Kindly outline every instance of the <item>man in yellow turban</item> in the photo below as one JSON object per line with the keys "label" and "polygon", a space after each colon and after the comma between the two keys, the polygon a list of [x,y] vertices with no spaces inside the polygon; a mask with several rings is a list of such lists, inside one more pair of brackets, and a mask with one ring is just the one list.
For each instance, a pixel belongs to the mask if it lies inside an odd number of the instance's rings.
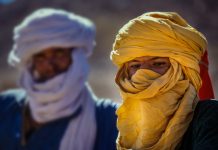
{"label": "man in yellow turban", "polygon": [[170,12],[150,12],[142,15],[132,20],[122,27],[116,37],[111,54],[111,59],[115,65],[119,68],[116,78],[116,82],[119,87],[123,102],[116,112],[118,117],[117,124],[119,131],[119,135],[117,139],[117,150],[172,150],[176,149],[187,150],[191,149],[198,150],[218,149],[218,130],[217,128],[218,122],[215,118],[218,113],[218,102],[214,100],[199,102],[198,93],[201,86],[201,81],[199,63],[201,58],[204,53],[207,46],[206,38],[199,32],[191,26],[180,16],[176,13]]}

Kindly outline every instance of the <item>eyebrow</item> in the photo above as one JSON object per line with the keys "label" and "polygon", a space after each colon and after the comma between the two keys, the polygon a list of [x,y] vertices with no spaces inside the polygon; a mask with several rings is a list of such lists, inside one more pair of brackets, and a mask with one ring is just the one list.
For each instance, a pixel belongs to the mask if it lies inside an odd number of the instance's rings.
{"label": "eyebrow", "polygon": [[149,60],[161,59],[163,57],[154,57],[150,59]]}
{"label": "eyebrow", "polygon": [[[154,57],[147,60],[152,60],[164,58],[165,57]],[[139,62],[140,60],[135,59],[131,61],[129,62]]]}
{"label": "eyebrow", "polygon": [[40,53],[33,55],[33,58],[43,57],[45,56],[41,53]]}

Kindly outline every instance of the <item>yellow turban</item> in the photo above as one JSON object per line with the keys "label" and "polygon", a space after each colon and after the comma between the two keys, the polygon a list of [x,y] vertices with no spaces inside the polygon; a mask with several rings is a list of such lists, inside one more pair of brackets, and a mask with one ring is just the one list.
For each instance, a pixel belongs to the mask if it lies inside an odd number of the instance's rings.
{"label": "yellow turban", "polygon": [[111,59],[116,66],[121,67],[124,63],[133,59],[137,57],[147,56],[151,56],[168,57],[173,59],[182,64],[183,70],[186,75],[191,81],[198,91],[201,85],[201,80],[199,74],[199,62],[206,48],[207,44],[206,38],[199,32],[191,26],[181,17],[177,13],[169,12],[149,12],[151,13],[146,13],[130,21],[122,27],[116,37],[111,54]]}
{"label": "yellow turban", "polygon": [[[198,101],[196,97],[198,91],[201,85],[201,79],[199,73],[199,62],[207,46],[207,42],[205,38],[202,34],[192,27],[181,17],[177,13],[165,12],[153,12],[146,13],[130,21],[125,25],[121,29],[116,37],[111,54],[111,59],[115,65],[119,66],[119,71],[117,75],[116,81],[120,87],[123,102],[116,113],[118,115],[117,126],[119,130],[119,135],[117,139],[117,146],[118,150],[127,150],[131,149],[138,150],[174,150],[180,142],[192,119],[194,109]],[[148,69],[140,69],[130,78],[125,77],[125,63],[138,57],[144,56],[165,57],[169,57],[171,65],[167,72],[163,76]]]}

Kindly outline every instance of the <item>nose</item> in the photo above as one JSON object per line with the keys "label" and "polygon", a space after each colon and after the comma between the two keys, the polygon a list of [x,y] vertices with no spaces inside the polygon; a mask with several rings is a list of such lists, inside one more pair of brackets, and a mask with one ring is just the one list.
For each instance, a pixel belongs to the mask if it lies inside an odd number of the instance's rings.
{"label": "nose", "polygon": [[42,71],[43,69],[45,73],[46,72],[49,74],[53,73],[55,68],[55,65],[53,60],[51,59],[47,59],[43,61],[45,62],[40,64],[39,65]]}
{"label": "nose", "polygon": [[53,65],[54,63],[54,59],[50,58],[51,59],[47,59],[46,62],[48,65]]}
{"label": "nose", "polygon": [[151,70],[151,68],[149,64],[145,62],[142,64],[141,63],[140,69],[147,69]]}

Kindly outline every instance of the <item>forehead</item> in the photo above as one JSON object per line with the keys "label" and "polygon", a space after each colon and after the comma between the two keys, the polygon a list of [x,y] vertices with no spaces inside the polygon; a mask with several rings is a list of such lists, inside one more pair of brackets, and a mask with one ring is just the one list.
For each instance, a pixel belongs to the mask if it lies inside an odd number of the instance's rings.
{"label": "forehead", "polygon": [[68,48],[56,47],[51,47],[49,48],[43,49],[41,52],[37,53],[34,55],[33,56],[33,57],[44,56],[51,55],[57,53],[57,52],[62,53],[67,53],[71,52],[72,48]]}
{"label": "forehead", "polygon": [[169,58],[167,57],[163,57],[149,56],[145,56],[141,57],[138,57],[128,62],[136,62],[147,61],[160,60],[158,59],[165,60],[169,60]]}

